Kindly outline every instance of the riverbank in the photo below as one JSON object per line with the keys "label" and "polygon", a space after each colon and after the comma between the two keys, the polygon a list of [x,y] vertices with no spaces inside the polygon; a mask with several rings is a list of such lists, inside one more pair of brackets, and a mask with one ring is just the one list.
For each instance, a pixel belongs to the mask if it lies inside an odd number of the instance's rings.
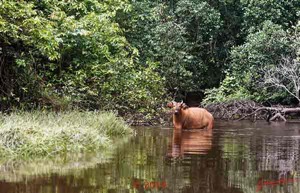
{"label": "riverbank", "polygon": [[34,111],[32,112],[15,112],[8,115],[6,114],[0,114],[0,155],[3,157],[29,157],[52,156],[64,153],[77,153],[82,152],[95,151],[112,145],[114,137],[128,136],[132,134],[132,130],[123,120],[111,112],[100,112],[76,111],[62,112],[58,113],[45,111]]}
{"label": "riverbank", "polygon": [[[261,103],[251,100],[233,100],[226,102],[221,102],[208,104],[204,106],[198,106],[204,108],[210,112],[213,116],[216,119],[228,121],[231,120],[237,121],[244,120],[250,120],[254,121],[258,120],[275,121],[284,121],[293,120],[300,121],[300,106],[285,105],[265,103]],[[124,117],[128,124],[135,126],[172,126],[172,111],[166,107],[161,109],[151,116],[140,114],[129,114]]]}
{"label": "riverbank", "polygon": [[236,121],[247,119],[255,121],[256,120],[279,121],[287,121],[287,119],[298,119],[299,121],[300,115],[300,110],[299,106],[290,106],[286,105],[274,104],[266,103],[268,104],[260,103],[250,100],[233,100],[233,101],[214,103],[205,106],[206,109],[212,113],[215,119],[228,120],[238,120]]}

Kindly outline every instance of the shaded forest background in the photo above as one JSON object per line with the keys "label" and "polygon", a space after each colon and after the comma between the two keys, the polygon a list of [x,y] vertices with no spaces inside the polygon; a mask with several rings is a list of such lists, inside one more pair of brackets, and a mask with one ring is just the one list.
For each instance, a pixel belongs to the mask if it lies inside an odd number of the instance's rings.
{"label": "shaded forest background", "polygon": [[[299,104],[300,80],[300,0],[285,1],[269,0],[111,0],[102,1],[98,0],[29,0],[25,1],[3,0],[0,3],[0,107],[3,112],[15,108],[29,109],[40,108],[50,108],[61,110],[73,108],[115,110],[122,116],[127,112],[151,115],[163,108],[165,101],[174,98],[183,100],[186,93],[204,93],[203,105],[233,100],[249,99],[259,102],[267,101],[283,104]],[[279,72],[289,72],[284,74]]]}

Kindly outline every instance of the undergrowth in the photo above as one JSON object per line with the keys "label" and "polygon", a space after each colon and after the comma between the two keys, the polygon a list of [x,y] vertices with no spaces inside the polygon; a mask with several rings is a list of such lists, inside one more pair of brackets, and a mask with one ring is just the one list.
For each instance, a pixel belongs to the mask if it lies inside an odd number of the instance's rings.
{"label": "undergrowth", "polygon": [[5,156],[20,156],[24,157],[39,156],[51,156],[62,153],[77,152],[94,151],[106,147],[113,144],[112,138],[120,136],[130,135],[132,132],[131,128],[120,118],[115,116],[115,114],[111,112],[84,112],[74,111],[58,113],[52,112],[46,112],[35,111],[31,112],[15,112],[8,115],[0,114],[0,155]]}

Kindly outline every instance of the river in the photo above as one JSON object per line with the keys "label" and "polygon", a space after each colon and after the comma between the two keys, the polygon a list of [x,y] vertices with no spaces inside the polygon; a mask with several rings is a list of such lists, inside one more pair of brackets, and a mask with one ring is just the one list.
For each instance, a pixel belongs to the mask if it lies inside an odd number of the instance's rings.
{"label": "river", "polygon": [[300,123],[268,123],[261,121],[254,123],[249,121],[233,122],[216,121],[214,131],[185,131],[181,133],[173,132],[173,128],[134,127],[136,134],[113,150],[91,154],[58,157],[53,160],[23,161],[13,160],[1,162],[0,171],[0,193],[94,193],[98,192],[109,193],[159,192],[174,193],[229,193],[278,192],[300,193],[300,165],[299,161],[300,145]]}

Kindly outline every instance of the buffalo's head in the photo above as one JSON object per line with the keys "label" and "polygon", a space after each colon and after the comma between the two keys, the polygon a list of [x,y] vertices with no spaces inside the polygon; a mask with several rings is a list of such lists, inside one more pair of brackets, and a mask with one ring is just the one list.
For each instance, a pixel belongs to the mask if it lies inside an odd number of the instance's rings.
{"label": "buffalo's head", "polygon": [[182,102],[178,102],[172,101],[171,103],[170,101],[167,105],[167,107],[172,108],[173,112],[175,115],[180,114],[181,110],[188,108],[188,107],[185,103],[184,104],[182,100]]}

